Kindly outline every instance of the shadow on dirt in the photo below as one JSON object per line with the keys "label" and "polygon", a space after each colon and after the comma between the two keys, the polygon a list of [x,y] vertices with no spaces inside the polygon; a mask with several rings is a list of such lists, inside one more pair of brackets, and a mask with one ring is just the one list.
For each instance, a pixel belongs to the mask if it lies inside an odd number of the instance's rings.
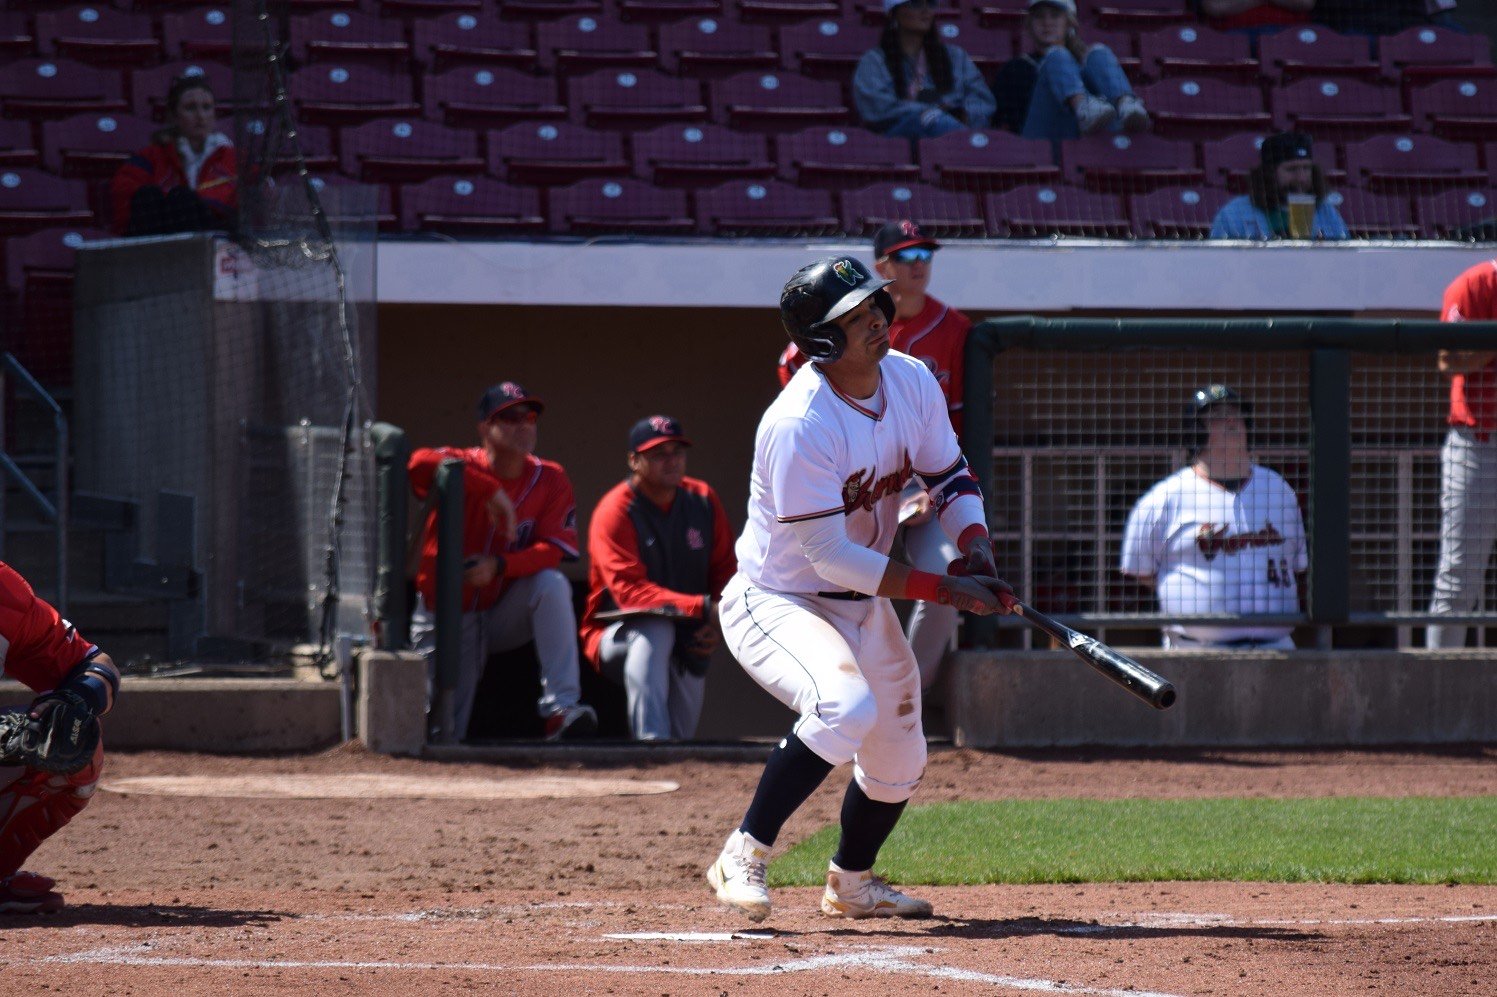
{"label": "shadow on dirt", "polygon": [[1241,939],[1300,942],[1324,938],[1321,933],[1286,927],[1231,924],[1199,924],[1111,925],[1065,919],[1021,918],[993,919],[936,918],[900,922],[898,927],[891,923],[888,928],[869,930],[866,920],[856,928],[832,929],[819,933],[834,936],[880,936],[910,941],[939,938],[968,939],[999,939],[1038,935],[1070,936],[1103,939],[1136,939],[1201,937],[1220,940]]}
{"label": "shadow on dirt", "polygon": [[268,925],[296,916],[274,911],[222,909],[184,904],[143,905],[72,904],[58,913],[39,917],[11,918],[3,923],[7,929],[35,926],[53,928],[80,925],[104,925],[128,927],[231,927]]}

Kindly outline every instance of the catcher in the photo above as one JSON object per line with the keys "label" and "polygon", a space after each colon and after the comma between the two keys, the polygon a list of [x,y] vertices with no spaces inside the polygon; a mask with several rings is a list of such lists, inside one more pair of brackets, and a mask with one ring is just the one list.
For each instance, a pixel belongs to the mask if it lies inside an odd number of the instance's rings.
{"label": "catcher", "polygon": [[86,806],[96,789],[103,758],[99,718],[110,710],[119,691],[120,675],[110,658],[86,639],[48,603],[36,597],[27,581],[11,567],[0,561],[0,659],[5,677],[15,679],[39,693],[28,708],[0,713],[0,913],[25,914],[58,912],[64,905],[64,898],[53,890],[53,879],[20,870],[23,861]]}

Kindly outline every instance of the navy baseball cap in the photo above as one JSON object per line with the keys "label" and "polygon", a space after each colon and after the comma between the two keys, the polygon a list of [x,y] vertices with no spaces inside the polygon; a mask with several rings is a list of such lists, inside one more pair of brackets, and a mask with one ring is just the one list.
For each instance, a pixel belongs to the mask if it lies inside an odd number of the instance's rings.
{"label": "navy baseball cap", "polygon": [[638,421],[631,429],[628,438],[629,451],[636,453],[642,453],[665,442],[677,442],[690,447],[691,442],[684,434],[680,423],[672,417],[665,415],[654,415]]}
{"label": "navy baseball cap", "polygon": [[477,410],[480,421],[486,421],[501,411],[517,405],[529,405],[538,414],[544,411],[545,406],[542,400],[530,394],[520,385],[511,381],[505,381],[492,386],[485,391],[478,402]]}
{"label": "navy baseball cap", "polygon": [[1260,148],[1260,159],[1265,170],[1274,170],[1280,164],[1287,161],[1311,159],[1312,155],[1312,140],[1309,135],[1297,132],[1283,132],[1265,138]]}
{"label": "navy baseball cap", "polygon": [[882,259],[894,252],[910,247],[927,247],[931,249],[940,249],[940,242],[925,234],[918,223],[908,220],[901,220],[886,223],[875,233],[873,245],[875,259]]}

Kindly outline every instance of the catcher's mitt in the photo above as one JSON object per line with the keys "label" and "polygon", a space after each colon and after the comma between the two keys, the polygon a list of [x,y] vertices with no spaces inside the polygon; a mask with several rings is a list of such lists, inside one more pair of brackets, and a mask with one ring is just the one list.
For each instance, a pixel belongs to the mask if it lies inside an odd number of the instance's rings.
{"label": "catcher's mitt", "polygon": [[100,738],[100,724],[87,704],[76,692],[64,689],[43,695],[34,701],[28,711],[0,714],[0,765],[29,767],[59,774],[72,774],[90,764]]}

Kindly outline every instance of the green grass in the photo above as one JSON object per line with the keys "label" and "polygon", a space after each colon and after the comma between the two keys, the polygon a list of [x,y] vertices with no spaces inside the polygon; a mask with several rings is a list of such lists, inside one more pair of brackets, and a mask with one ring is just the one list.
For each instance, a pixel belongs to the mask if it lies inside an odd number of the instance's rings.
{"label": "green grass", "polygon": [[[1048,883],[1187,880],[1374,883],[1497,884],[1497,796],[1456,798],[1331,798],[1303,799],[1091,800],[1060,799],[945,803],[909,808],[880,854],[877,871],[899,883],[922,884]],[[814,885],[822,882],[839,834],[835,826],[823,829],[770,864],[771,885]]]}

